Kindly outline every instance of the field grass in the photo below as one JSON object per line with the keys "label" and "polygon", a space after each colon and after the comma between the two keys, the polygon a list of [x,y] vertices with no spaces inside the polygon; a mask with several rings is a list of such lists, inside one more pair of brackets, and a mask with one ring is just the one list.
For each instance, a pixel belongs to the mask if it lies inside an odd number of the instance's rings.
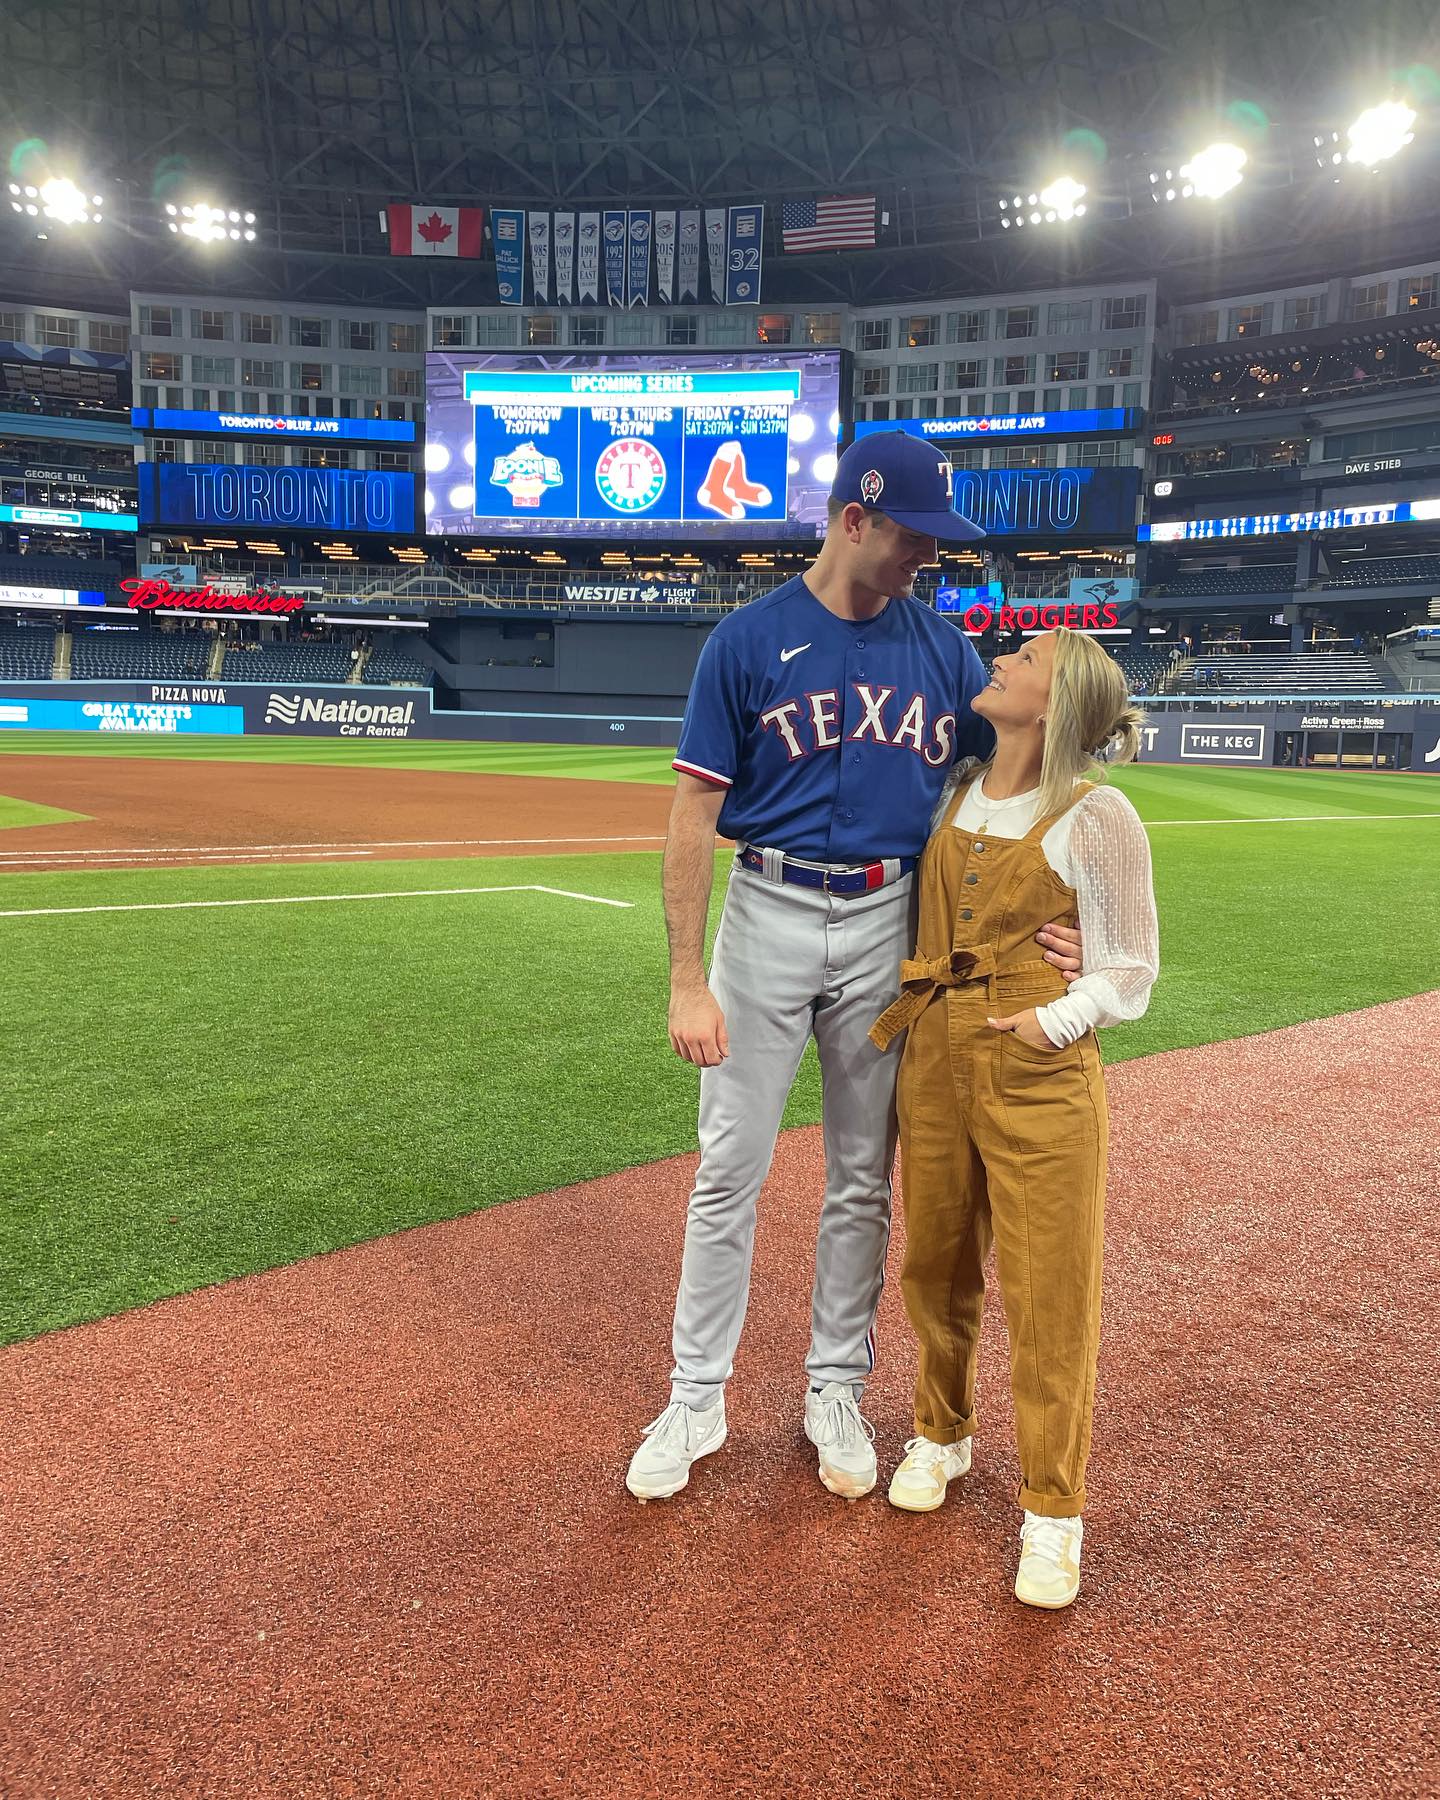
{"label": "field grass", "polygon": [[[655,853],[623,855],[0,875],[0,952],[7,981],[0,1016],[0,1270],[0,1340],[10,1340],[428,1221],[694,1148],[696,1075],[671,1057],[664,1035],[664,940]],[[1104,1034],[1108,1060],[1252,1033],[1421,991],[1434,984],[1440,943],[1440,784],[1424,777],[1156,768],[1125,771],[1121,781],[1151,823],[1165,970],[1145,1020]],[[8,916],[18,910],[393,892],[407,897],[359,902]],[[530,883],[629,902],[625,910],[530,892],[425,896],[415,891]],[[644,752],[570,751],[593,774],[650,780]],[[791,1096],[788,1124],[819,1118],[819,1085],[812,1059]],[[132,755],[144,740],[118,739],[105,749]],[[392,763],[413,747],[378,745]]]}
{"label": "field grass", "polygon": [[0,829],[77,822],[82,822],[88,815],[65,811],[0,794]]}

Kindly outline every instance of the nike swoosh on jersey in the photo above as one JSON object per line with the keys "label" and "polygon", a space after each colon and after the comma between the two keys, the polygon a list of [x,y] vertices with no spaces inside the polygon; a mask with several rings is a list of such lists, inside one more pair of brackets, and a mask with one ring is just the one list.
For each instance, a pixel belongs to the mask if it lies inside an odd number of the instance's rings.
{"label": "nike swoosh on jersey", "polygon": [[791,649],[785,649],[780,652],[780,659],[782,663],[788,663],[792,658],[811,647],[812,643],[808,642]]}

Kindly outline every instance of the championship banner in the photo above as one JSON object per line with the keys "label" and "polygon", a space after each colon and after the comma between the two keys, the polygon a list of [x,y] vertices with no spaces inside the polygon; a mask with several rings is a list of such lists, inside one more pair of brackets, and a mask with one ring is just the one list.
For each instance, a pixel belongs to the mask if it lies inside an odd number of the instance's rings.
{"label": "championship banner", "polygon": [[677,216],[675,212],[656,212],[654,238],[658,295],[661,302],[667,304],[672,301],[676,238]]}
{"label": "championship banner", "polygon": [[627,217],[625,210],[607,210],[603,216],[603,228],[606,304],[613,306],[625,306],[625,292]]}
{"label": "championship banner", "polygon": [[711,298],[715,304],[723,304],[725,293],[726,239],[726,212],[724,208],[706,209],[704,222]]}
{"label": "championship banner", "polygon": [[550,239],[551,225],[549,212],[536,212],[529,215],[529,236],[533,298],[542,303],[548,302],[550,283]]}
{"label": "championship banner", "polygon": [[498,297],[502,305],[523,305],[524,292],[525,212],[521,210],[492,209],[491,219],[495,250]]}
{"label": "championship banner", "polygon": [[678,279],[678,297],[681,302],[699,299],[699,257],[701,218],[699,211],[686,211],[679,214],[679,240],[677,265]]}
{"label": "championship banner", "polygon": [[652,227],[652,212],[648,209],[629,211],[628,218],[627,304],[630,308],[637,304],[648,305]]}
{"label": "championship banner", "polygon": [[763,204],[729,207],[724,304],[758,304],[760,296],[763,237]]}
{"label": "championship banner", "polygon": [[572,302],[576,219],[574,213],[557,213],[554,218],[554,259],[557,303],[568,304]]}
{"label": "championship banner", "polygon": [[582,302],[598,300],[600,231],[601,223],[599,213],[580,213],[578,223],[578,234],[576,250],[576,267],[578,299]]}

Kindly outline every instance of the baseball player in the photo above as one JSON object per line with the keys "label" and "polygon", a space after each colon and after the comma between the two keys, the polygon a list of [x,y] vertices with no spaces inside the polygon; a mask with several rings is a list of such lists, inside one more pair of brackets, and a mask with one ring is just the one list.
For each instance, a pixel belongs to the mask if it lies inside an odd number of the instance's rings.
{"label": "baseball player", "polygon": [[[826,1185],[819,1223],[804,1424],[828,1490],[854,1500],[875,1486],[874,1435],[857,1406],[874,1359],[873,1325],[889,1242],[896,1058],[880,1055],[866,1034],[898,992],[900,962],[913,947],[912,873],[949,769],[959,756],[989,754],[990,733],[968,704],[987,679],[972,646],[952,623],[910,597],[919,568],[936,560],[938,542],[964,542],[984,535],[953,510],[950,464],[940,449],[897,431],[861,438],[839,458],[825,542],[809,571],[729,615],[713,632],[698,662],[674,764],[677,778],[664,862],[664,897],[671,958],[670,1040],[677,1054],[700,1067],[700,1164],[689,1206],[674,1328],[671,1402],[647,1428],[626,1473],[629,1491],[643,1501],[671,1496],[687,1484],[691,1465],[726,1441],[724,1392],[746,1312],[758,1197],[772,1158],[786,1098],[808,1038],[816,1038],[822,1074]],[[738,844],[707,983],[703,955],[717,831]],[[1079,974],[1078,932],[1054,926],[1038,935],[1063,975]]]}

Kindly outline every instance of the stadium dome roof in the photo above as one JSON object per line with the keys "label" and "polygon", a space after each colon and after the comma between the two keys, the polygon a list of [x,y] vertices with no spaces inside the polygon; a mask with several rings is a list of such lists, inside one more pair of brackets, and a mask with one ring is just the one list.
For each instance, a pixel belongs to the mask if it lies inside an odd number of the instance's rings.
{"label": "stadium dome roof", "polygon": [[[1389,256],[1409,234],[1423,244],[1422,182],[1396,165],[1380,208],[1369,190],[1337,197],[1306,147],[1440,51],[1430,0],[1389,0],[1378,6],[1286,0],[769,0],[482,0],[142,0],[127,9],[99,0],[12,0],[0,13],[0,92],[8,150],[37,139],[113,201],[114,231],[61,246],[17,231],[6,255],[23,286],[65,274],[94,292],[214,286],[219,268],[227,289],[414,305],[475,296],[474,265],[398,266],[377,229],[380,209],[391,201],[530,206],[720,204],[873,192],[890,219],[874,252],[768,259],[766,298],[853,303],[1169,271],[1199,291],[1262,250],[1268,286],[1334,257],[1339,233],[1363,256],[1380,233]],[[1244,203],[1165,219],[1147,204],[1145,167],[1218,136],[1241,136],[1253,155]],[[155,206],[181,191],[217,195],[258,213],[258,242],[207,260],[155,233]],[[1095,202],[1082,230],[1001,232],[997,198],[1030,190],[1067,166],[1090,184]]]}

